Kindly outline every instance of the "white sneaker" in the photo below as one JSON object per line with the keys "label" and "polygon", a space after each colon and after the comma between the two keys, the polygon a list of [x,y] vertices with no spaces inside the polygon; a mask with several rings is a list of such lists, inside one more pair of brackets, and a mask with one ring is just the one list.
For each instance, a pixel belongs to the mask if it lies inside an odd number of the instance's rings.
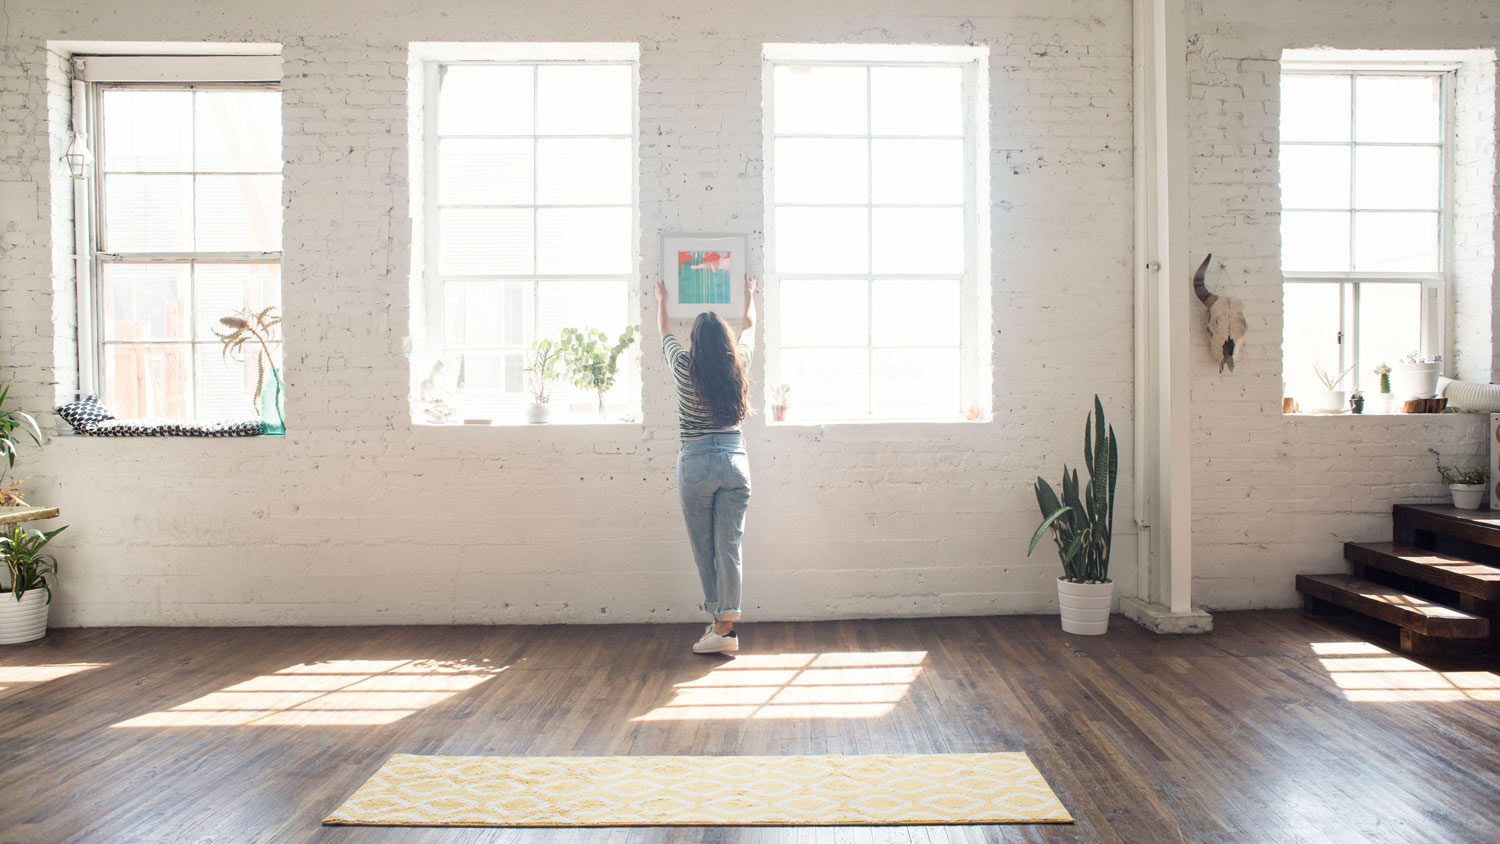
{"label": "white sneaker", "polygon": [[731,630],[728,634],[721,635],[714,632],[714,624],[708,624],[704,634],[692,647],[692,652],[700,654],[723,653],[730,653],[737,652],[739,645],[736,631]]}

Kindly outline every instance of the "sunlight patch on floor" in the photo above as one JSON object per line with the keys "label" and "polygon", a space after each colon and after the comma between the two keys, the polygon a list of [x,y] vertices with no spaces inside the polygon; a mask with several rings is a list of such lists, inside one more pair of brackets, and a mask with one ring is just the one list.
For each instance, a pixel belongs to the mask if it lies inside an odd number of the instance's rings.
{"label": "sunlight patch on floor", "polygon": [[1401,655],[1365,642],[1311,643],[1321,665],[1348,700],[1355,702],[1397,702],[1500,701],[1500,674],[1490,671],[1439,671]]}
{"label": "sunlight patch on floor", "polygon": [[116,727],[209,726],[366,726],[392,723],[483,683],[506,668],[458,661],[408,660],[336,660],[291,666],[272,674],[252,678],[164,711],[150,713],[112,725]]}
{"label": "sunlight patch on floor", "polygon": [[46,682],[108,665],[108,663],[70,663],[64,664],[21,666],[0,666],[0,693],[4,693],[8,690],[19,690],[24,687]]}
{"label": "sunlight patch on floor", "polygon": [[849,718],[877,717],[890,713],[920,674],[927,651],[889,651],[885,652],[848,652],[742,655],[714,669],[702,677],[676,684],[673,700],[633,720],[640,721],[708,719]]}

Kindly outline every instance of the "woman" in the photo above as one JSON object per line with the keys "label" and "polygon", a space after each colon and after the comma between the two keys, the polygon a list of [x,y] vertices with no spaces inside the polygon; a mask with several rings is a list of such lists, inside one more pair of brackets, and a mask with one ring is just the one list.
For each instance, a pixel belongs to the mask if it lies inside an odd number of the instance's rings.
{"label": "woman", "polygon": [[705,312],[696,317],[690,334],[691,352],[686,351],[669,330],[665,285],[658,281],[654,288],[663,350],[677,386],[681,442],[678,460],[678,487],[689,539],[704,590],[704,607],[715,619],[691,649],[696,653],[733,653],[740,647],[733,623],[740,618],[741,576],[741,542],[751,487],[748,461],[739,425],[748,412],[748,369],[754,334],[753,280],[745,279],[745,312],[737,344],[728,324],[716,314]]}

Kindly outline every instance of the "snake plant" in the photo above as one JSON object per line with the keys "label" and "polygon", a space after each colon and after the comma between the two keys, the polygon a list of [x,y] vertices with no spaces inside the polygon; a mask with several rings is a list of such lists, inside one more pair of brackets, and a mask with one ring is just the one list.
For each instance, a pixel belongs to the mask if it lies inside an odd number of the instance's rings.
{"label": "snake plant", "polygon": [[1061,499],[1047,481],[1039,476],[1034,488],[1043,519],[1032,537],[1028,551],[1029,556],[1047,531],[1051,530],[1064,570],[1064,579],[1074,582],[1106,582],[1108,576],[1118,464],[1117,440],[1112,425],[1107,425],[1101,402],[1096,394],[1094,410],[1086,420],[1084,442],[1085,466],[1089,474],[1087,486],[1082,486],[1076,469],[1070,471],[1065,463]]}

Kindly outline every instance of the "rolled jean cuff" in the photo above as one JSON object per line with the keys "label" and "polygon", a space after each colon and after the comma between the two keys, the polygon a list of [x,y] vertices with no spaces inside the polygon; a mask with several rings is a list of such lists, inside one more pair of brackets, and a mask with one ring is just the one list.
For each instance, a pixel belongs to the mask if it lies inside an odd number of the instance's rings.
{"label": "rolled jean cuff", "polygon": [[717,611],[709,608],[705,606],[704,609],[712,615],[715,621],[738,621],[741,616],[741,611],[737,609]]}

